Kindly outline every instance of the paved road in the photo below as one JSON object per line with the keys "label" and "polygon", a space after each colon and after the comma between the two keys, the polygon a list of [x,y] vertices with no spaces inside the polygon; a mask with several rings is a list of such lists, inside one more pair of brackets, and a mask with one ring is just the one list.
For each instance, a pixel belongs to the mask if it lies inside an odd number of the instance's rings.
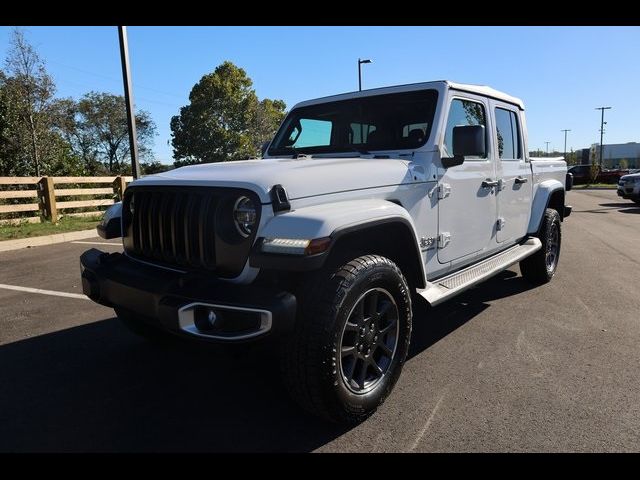
{"label": "paved road", "polygon": [[[393,394],[372,418],[351,430],[328,425],[301,412],[285,395],[270,357],[258,354],[235,360],[209,348],[182,345],[160,348],[133,337],[114,321],[112,311],[87,300],[0,289],[0,451],[358,451],[640,451],[640,255],[640,208],[627,201],[620,201],[612,191],[573,191],[568,194],[575,213],[564,223],[563,248],[557,277],[548,285],[532,290],[521,278],[517,267],[437,308],[417,307],[411,357]],[[0,283],[79,294],[78,256],[89,244],[71,243],[0,253]],[[95,246],[116,252],[117,244]]]}

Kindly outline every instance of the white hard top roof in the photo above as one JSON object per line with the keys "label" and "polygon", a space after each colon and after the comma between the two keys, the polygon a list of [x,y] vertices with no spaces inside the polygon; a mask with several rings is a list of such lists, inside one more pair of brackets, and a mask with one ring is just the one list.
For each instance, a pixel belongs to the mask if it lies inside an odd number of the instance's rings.
{"label": "white hard top roof", "polygon": [[524,104],[520,99],[507,94],[484,85],[466,84],[454,82],[447,80],[440,80],[438,81],[426,82],[385,87],[370,89],[359,92],[352,92],[319,98],[301,102],[295,105],[293,108],[301,107],[316,104],[369,96],[420,90],[431,88],[441,89],[446,88],[467,92],[489,97],[509,103],[514,104],[524,111]]}

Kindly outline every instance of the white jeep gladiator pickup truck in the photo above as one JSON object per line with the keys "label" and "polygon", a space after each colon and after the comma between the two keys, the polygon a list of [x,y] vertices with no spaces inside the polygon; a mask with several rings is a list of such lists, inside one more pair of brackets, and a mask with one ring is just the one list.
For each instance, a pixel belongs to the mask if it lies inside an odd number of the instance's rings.
{"label": "white jeep gladiator pickup truck", "polygon": [[124,253],[105,253],[92,248],[81,256],[83,292],[94,301],[114,308],[118,318],[132,331],[149,338],[176,335],[204,341],[235,343],[274,339],[281,353],[284,380],[292,396],[307,410],[337,422],[357,422],[367,417],[384,401],[398,379],[409,348],[412,326],[412,301],[420,296],[434,306],[519,262],[523,277],[537,285],[550,281],[556,272],[561,246],[561,223],[571,212],[565,201],[567,167],[563,159],[529,159],[523,101],[487,87],[437,81],[338,95],[299,103],[293,108],[264,152],[263,159],[190,166],[136,180],[127,188],[122,202],[110,207],[98,229],[103,238],[122,237]]}

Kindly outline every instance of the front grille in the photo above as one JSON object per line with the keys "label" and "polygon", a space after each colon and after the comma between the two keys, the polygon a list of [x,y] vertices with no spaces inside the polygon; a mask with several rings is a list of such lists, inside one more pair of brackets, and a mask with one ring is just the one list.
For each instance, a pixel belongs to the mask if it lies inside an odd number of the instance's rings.
{"label": "front grille", "polygon": [[125,249],[129,255],[154,263],[188,270],[193,269],[218,270],[221,276],[234,276],[240,273],[248,256],[253,237],[244,238],[234,229],[232,213],[233,205],[240,195],[250,196],[258,208],[260,203],[253,193],[245,190],[192,187],[140,187],[129,188],[123,203],[125,238]]}

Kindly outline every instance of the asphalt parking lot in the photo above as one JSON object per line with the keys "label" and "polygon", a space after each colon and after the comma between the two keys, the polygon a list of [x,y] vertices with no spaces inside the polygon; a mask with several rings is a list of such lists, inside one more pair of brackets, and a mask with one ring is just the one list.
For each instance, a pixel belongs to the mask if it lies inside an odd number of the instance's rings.
{"label": "asphalt parking lot", "polygon": [[[520,278],[518,266],[434,309],[418,304],[414,316],[414,335],[410,357],[392,395],[373,417],[351,430],[326,424],[300,411],[283,390],[272,358],[263,354],[234,357],[211,348],[182,344],[160,347],[132,336],[113,317],[113,311],[81,297],[78,256],[89,247],[118,252],[120,243],[95,239],[0,253],[0,451],[346,451],[351,452],[444,451],[640,451],[640,206],[617,197],[614,191],[569,191],[568,201],[575,209],[563,225],[562,251],[557,276],[549,285],[533,289]],[[49,289],[49,294],[8,288]],[[55,291],[75,295],[57,296]]]}

